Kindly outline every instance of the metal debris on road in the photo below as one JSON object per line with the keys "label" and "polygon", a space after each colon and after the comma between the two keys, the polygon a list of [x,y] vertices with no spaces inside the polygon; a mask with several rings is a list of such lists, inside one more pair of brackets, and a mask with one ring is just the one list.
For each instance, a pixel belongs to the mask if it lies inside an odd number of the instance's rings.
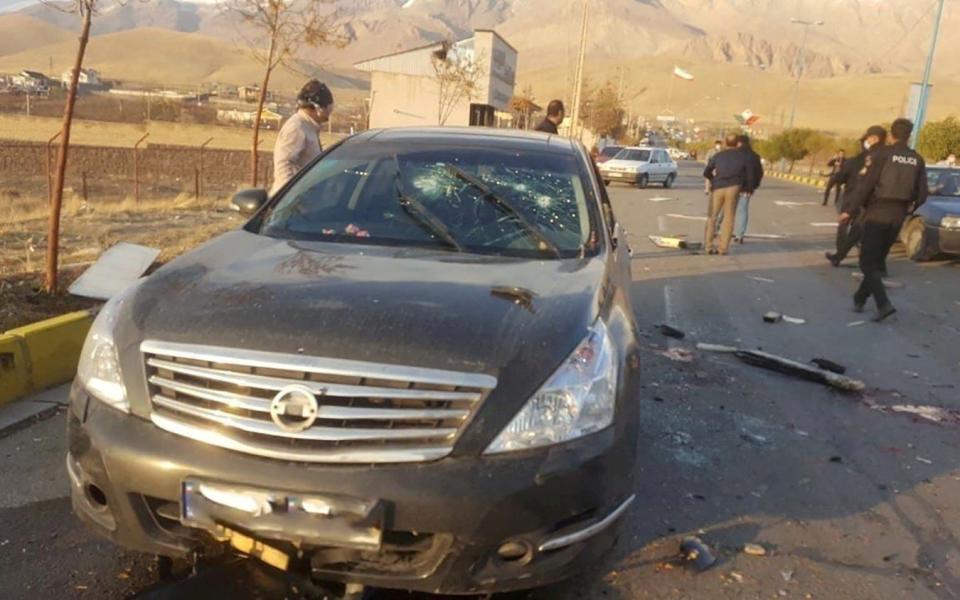
{"label": "metal debris on road", "polygon": [[734,353],[742,361],[754,366],[802,378],[811,381],[824,384],[848,392],[862,392],[866,386],[862,381],[857,380],[821,369],[812,367],[796,361],[761,351],[740,350]]}
{"label": "metal debris on road", "polygon": [[764,547],[758,544],[749,543],[744,546],[743,550],[745,554],[753,556],[766,556],[766,551]]}
{"label": "metal debris on road", "polygon": [[684,332],[665,324],[662,324],[658,326],[661,333],[666,336],[677,339],[683,339],[687,336]]}
{"label": "metal debris on road", "polygon": [[756,281],[766,283],[773,283],[776,281],[773,279],[764,277],[756,276],[752,276],[748,275],[747,278]]}
{"label": "metal debris on road", "polygon": [[689,242],[683,239],[684,236],[665,236],[649,235],[648,237],[654,245],[662,248],[692,250],[698,250],[702,248],[702,242]]}
{"label": "metal debris on road", "polygon": [[692,351],[681,348],[672,348],[667,350],[658,352],[661,356],[663,356],[677,362],[692,362],[694,359],[694,355]]}
{"label": "metal debris on road", "polygon": [[849,323],[848,323],[847,327],[855,327],[860,326],[865,324],[867,322],[864,320],[859,320],[861,321],[856,321]]}
{"label": "metal debris on road", "polygon": [[716,564],[717,560],[708,547],[703,541],[696,537],[691,536],[683,539],[680,546],[681,557],[689,563],[692,563],[697,570],[703,572]]}
{"label": "metal debris on road", "polygon": [[901,404],[888,407],[875,404],[873,408],[887,412],[888,408],[890,412],[911,414],[924,419],[937,423],[960,423],[960,411],[931,406],[919,405],[907,405]]}
{"label": "metal debris on road", "polygon": [[782,319],[786,322],[799,325],[806,324],[806,320],[801,318],[789,316],[787,315],[783,315]]}
{"label": "metal debris on road", "polygon": [[739,348],[732,346],[717,344],[699,342],[696,346],[699,350],[711,352],[726,353],[733,353],[738,352]]}
{"label": "metal debris on road", "polygon": [[810,361],[820,368],[828,371],[842,375],[846,373],[847,369],[846,367],[830,360],[823,358],[815,358]]}
{"label": "metal debris on road", "polygon": [[915,460],[924,464],[931,465],[934,463],[930,460],[922,457],[917,456],[919,457],[915,457]]}
{"label": "metal debris on road", "polygon": [[763,321],[767,323],[775,323],[779,322],[783,319],[783,315],[776,312],[771,311],[763,314]]}

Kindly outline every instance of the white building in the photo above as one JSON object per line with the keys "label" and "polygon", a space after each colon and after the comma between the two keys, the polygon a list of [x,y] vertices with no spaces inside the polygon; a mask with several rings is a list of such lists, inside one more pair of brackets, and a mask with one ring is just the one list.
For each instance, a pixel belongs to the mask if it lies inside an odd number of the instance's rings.
{"label": "white building", "polygon": [[[102,85],[99,75],[96,70],[81,68],[78,82],[80,86],[98,86]],[[72,78],[73,69],[70,69],[63,72],[61,76],[61,83],[64,87],[68,87]]]}
{"label": "white building", "polygon": [[[470,125],[493,126],[498,123],[497,112],[509,112],[514,90],[519,53],[509,43],[492,30],[476,30],[473,37],[452,44],[438,43],[357,63],[356,68],[371,74],[371,89],[369,101],[370,128],[406,126],[466,126]],[[456,82],[442,83],[435,66],[437,60],[445,60],[449,68],[473,74],[468,77],[473,83],[471,92],[458,91]]]}
{"label": "white building", "polygon": [[43,74],[39,72],[30,70],[24,70],[10,78],[10,83],[12,87],[24,93],[45,95],[49,90],[49,79]]}

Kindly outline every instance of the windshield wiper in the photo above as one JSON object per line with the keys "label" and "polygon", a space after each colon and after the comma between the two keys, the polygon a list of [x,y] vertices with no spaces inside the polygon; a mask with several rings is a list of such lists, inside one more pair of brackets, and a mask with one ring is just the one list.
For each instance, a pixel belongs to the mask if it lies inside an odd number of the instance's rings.
{"label": "windshield wiper", "polygon": [[510,217],[533,238],[540,244],[541,248],[547,250],[557,258],[561,258],[561,254],[557,247],[544,235],[542,231],[525,218],[523,214],[505,199],[495,193],[482,181],[470,174],[452,165],[445,165],[448,172],[481,192],[481,197],[496,208]]}
{"label": "windshield wiper", "polygon": [[394,160],[396,167],[395,182],[398,195],[398,201],[402,209],[419,225],[429,233],[439,238],[448,245],[460,252],[464,252],[465,248],[456,239],[445,224],[431,211],[418,200],[405,194],[403,188],[402,175],[398,158],[394,155]]}

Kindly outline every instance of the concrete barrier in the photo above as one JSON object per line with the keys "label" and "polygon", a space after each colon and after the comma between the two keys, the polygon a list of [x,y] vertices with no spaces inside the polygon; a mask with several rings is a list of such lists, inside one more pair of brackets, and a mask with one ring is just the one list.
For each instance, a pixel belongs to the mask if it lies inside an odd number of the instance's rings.
{"label": "concrete barrier", "polygon": [[10,402],[31,393],[37,392],[69,381],[74,377],[83,343],[93,319],[92,311],[78,311],[8,331],[0,336],[0,405]]}
{"label": "concrete barrier", "polygon": [[826,188],[826,179],[820,177],[806,176],[775,171],[768,171],[767,175],[780,179],[824,189]]}

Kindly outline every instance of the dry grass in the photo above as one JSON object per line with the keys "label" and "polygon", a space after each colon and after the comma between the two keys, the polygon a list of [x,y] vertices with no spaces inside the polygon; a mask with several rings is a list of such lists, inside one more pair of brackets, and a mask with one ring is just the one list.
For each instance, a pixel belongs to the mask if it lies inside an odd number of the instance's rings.
{"label": "dry grass", "polygon": [[[250,146],[252,133],[250,129],[234,127],[152,121],[148,123],[122,123],[75,120],[71,130],[72,144],[120,147],[131,147],[145,133],[149,133],[148,142],[154,144],[186,146],[198,146],[208,139],[214,138],[209,147],[240,150],[247,150]],[[61,128],[61,121],[57,118],[28,116],[15,114],[0,114],[0,139],[24,141],[45,142]],[[276,138],[276,131],[261,131],[261,149],[272,149]],[[325,146],[343,136],[338,134],[321,134]]]}

